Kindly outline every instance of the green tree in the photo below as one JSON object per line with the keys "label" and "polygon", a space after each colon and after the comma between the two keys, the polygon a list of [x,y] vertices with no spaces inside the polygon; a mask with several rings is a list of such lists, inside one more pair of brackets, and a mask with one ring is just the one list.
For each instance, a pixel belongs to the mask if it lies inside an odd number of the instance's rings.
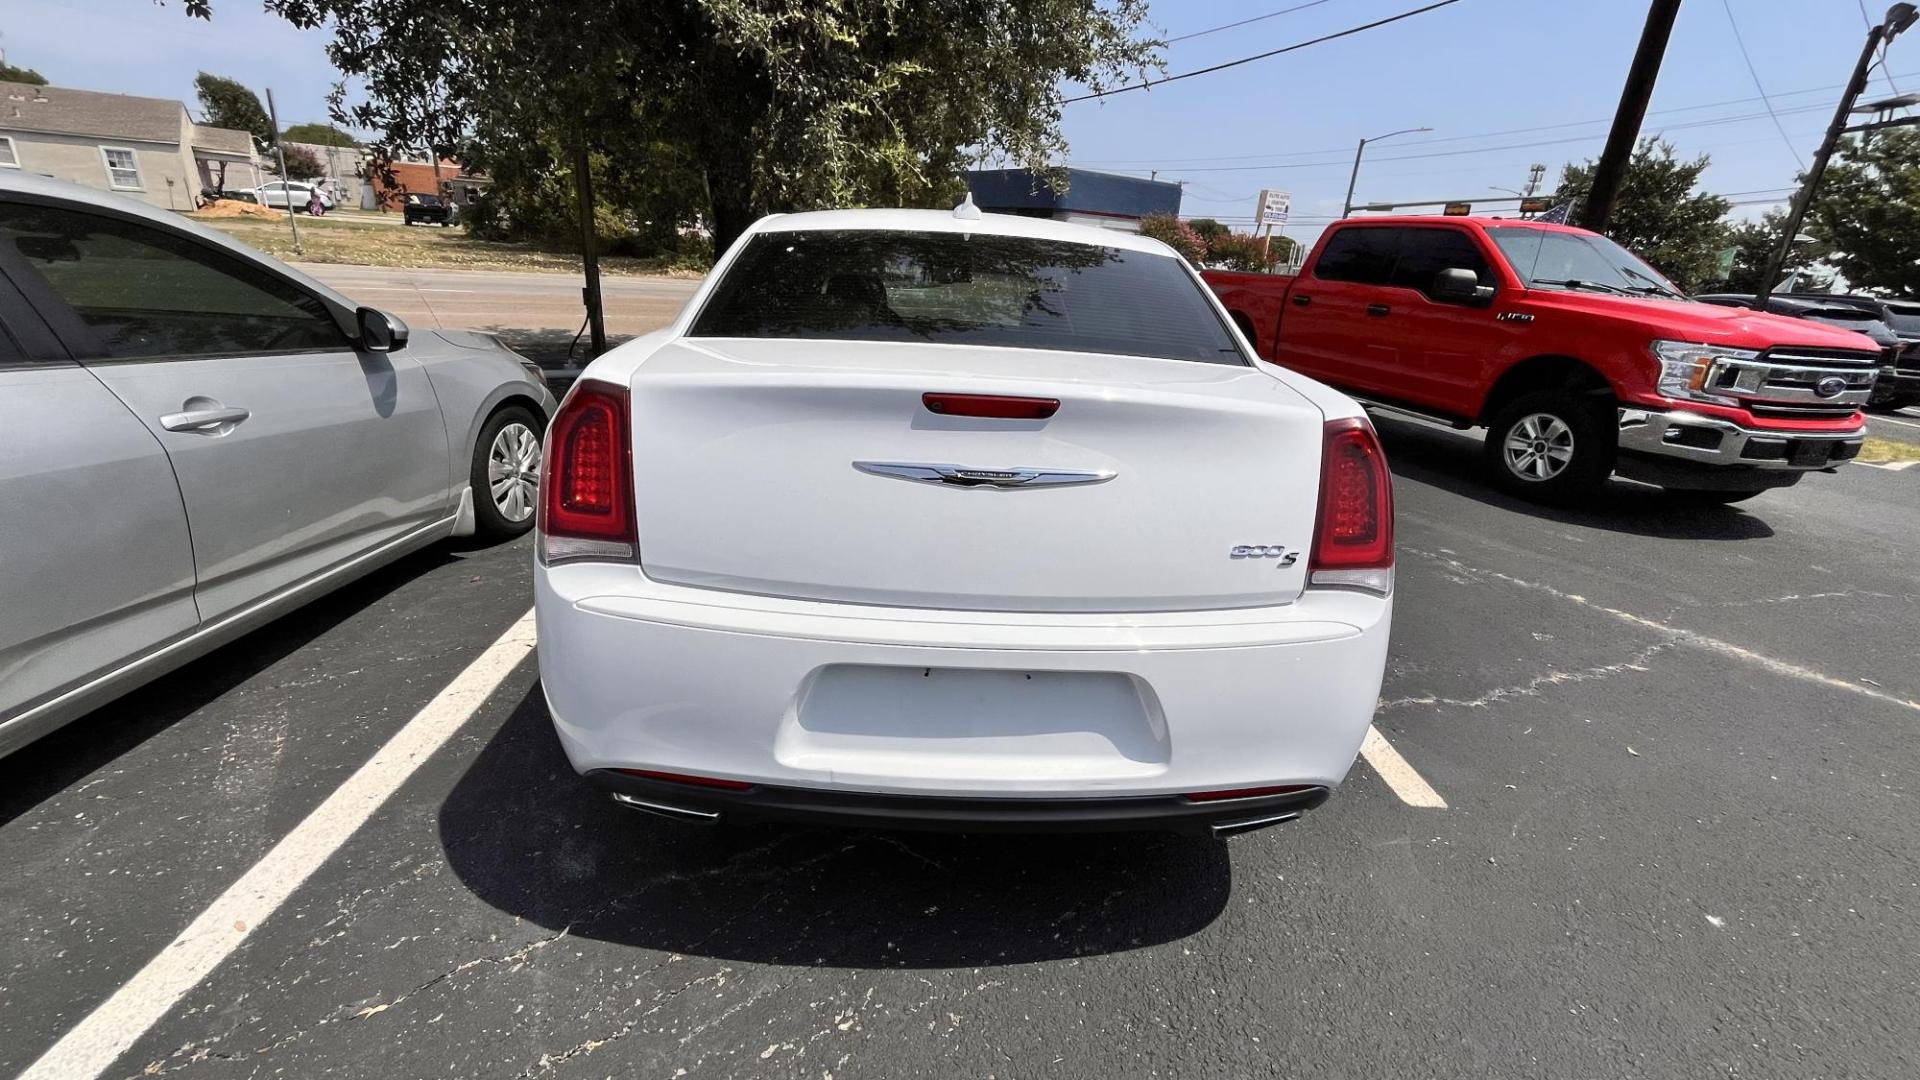
{"label": "green tree", "polygon": [[1273,267],[1289,260],[1295,243],[1285,236],[1274,236],[1269,241],[1253,235],[1228,232],[1225,236],[1216,237],[1209,245],[1207,260],[1209,265],[1222,269],[1255,272],[1270,272]]}
{"label": "green tree", "polygon": [[257,149],[263,152],[271,146],[271,125],[268,114],[253,91],[238,81],[201,71],[194,80],[195,90],[202,107],[203,122],[211,126],[247,131],[252,135]]}
{"label": "green tree", "polygon": [[[1606,231],[1610,237],[1642,257],[1683,288],[1689,289],[1718,276],[1719,254],[1728,245],[1728,228],[1723,220],[1731,205],[1725,198],[1695,190],[1711,159],[1706,155],[1682,161],[1671,144],[1654,136],[1640,142],[1630,161]],[[1591,187],[1594,163],[1590,160],[1581,165],[1566,164],[1554,197],[1557,203],[1584,198]]]}
{"label": "green tree", "polygon": [[[1147,0],[836,0],[489,0],[266,0],[266,6],[298,26],[330,30],[329,58],[343,74],[363,84],[365,100],[350,106],[336,89],[332,119],[351,127],[380,132],[385,146],[426,146],[479,166],[534,139],[550,143],[570,166],[582,145],[617,171],[640,172],[666,147],[671,170],[697,169],[699,201],[721,248],[762,213],[824,206],[936,204],[959,195],[958,171],[987,156],[1043,171],[1065,152],[1058,85],[1065,81],[1101,89],[1158,67],[1158,42],[1139,36]],[[206,15],[205,0],[187,0],[189,14]]]}
{"label": "green tree", "polygon": [[[1784,211],[1776,209],[1767,211],[1761,220],[1743,222],[1730,227],[1727,243],[1734,251],[1731,270],[1723,280],[1713,282],[1712,291],[1750,292],[1758,289],[1764,271],[1778,246],[1786,215]],[[1831,255],[1831,246],[1817,237],[1810,236],[1807,241],[1796,243],[1783,269],[1787,271],[1806,270]]]}
{"label": "green tree", "polygon": [[1189,224],[1170,214],[1160,213],[1148,215],[1140,220],[1138,232],[1142,235],[1165,243],[1191,264],[1198,266],[1204,262],[1208,253],[1208,246],[1202,236]]}
{"label": "green tree", "polygon": [[1809,231],[1829,241],[1834,249],[1829,260],[1851,285],[1906,296],[1920,296],[1920,131],[1909,128],[1877,132],[1866,138],[1848,137],[1838,148],[1809,215]]}
{"label": "green tree", "polygon": [[0,60],[0,81],[26,84],[31,85],[47,85],[48,80],[36,70],[29,68],[19,67]]}
{"label": "green tree", "polygon": [[277,172],[279,168],[280,154],[284,154],[285,168],[288,179],[312,179],[327,176],[326,166],[315,151],[308,148],[282,145],[277,152],[266,156],[265,163],[270,169]]}
{"label": "green tree", "polygon": [[1207,246],[1210,254],[1212,246],[1216,240],[1232,235],[1229,227],[1214,219],[1208,218],[1194,218],[1187,221],[1189,228],[1200,237]]}
{"label": "green tree", "polygon": [[351,134],[330,123],[309,122],[290,125],[281,134],[283,141],[335,147],[356,147],[360,144]]}

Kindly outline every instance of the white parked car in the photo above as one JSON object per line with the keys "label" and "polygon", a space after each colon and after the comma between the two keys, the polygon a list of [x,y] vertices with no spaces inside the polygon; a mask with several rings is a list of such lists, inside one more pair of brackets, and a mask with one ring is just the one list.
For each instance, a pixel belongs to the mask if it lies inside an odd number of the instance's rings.
{"label": "white parked car", "polygon": [[272,181],[251,190],[259,204],[282,209],[287,206],[290,197],[295,210],[305,210],[310,204],[314,192],[319,191],[323,210],[333,210],[335,203],[331,193],[323,186],[301,181]]}
{"label": "white parked car", "polygon": [[553,722],[574,768],[628,806],[686,820],[775,819],[972,830],[1168,829],[1227,833],[1293,819],[1342,782],[1371,723],[1387,650],[1393,576],[1391,480],[1373,430],[1354,401],[1301,376],[1258,362],[1200,279],[1164,244],[1134,235],[980,212],[969,203],[954,211],[842,210],[765,218],[734,245],[673,325],[616,349],[588,366],[549,426],[535,581],[541,675]]}

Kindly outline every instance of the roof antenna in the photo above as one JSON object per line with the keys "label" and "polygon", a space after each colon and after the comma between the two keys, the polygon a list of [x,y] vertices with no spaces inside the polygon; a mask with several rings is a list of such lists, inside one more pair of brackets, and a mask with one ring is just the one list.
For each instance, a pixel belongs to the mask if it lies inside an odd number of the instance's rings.
{"label": "roof antenna", "polygon": [[953,211],[953,218],[960,220],[981,220],[983,211],[974,203],[971,191],[969,189],[962,203],[956,206]]}

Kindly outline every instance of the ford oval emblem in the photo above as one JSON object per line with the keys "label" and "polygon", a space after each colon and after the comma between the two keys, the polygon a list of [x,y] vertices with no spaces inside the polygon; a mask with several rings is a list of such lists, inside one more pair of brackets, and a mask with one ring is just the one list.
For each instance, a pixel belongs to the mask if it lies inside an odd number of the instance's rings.
{"label": "ford oval emblem", "polygon": [[1819,380],[1814,387],[1814,393],[1819,397],[1825,399],[1834,398],[1845,392],[1848,386],[1848,382],[1844,377],[1836,376],[1828,376]]}

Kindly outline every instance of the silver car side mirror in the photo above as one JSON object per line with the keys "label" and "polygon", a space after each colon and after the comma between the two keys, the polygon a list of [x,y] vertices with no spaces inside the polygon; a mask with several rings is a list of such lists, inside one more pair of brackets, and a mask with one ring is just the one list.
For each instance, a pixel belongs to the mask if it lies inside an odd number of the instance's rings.
{"label": "silver car side mirror", "polygon": [[358,342],[360,348],[373,352],[391,352],[404,348],[408,340],[409,330],[405,322],[395,316],[375,308],[362,306],[357,310]]}

